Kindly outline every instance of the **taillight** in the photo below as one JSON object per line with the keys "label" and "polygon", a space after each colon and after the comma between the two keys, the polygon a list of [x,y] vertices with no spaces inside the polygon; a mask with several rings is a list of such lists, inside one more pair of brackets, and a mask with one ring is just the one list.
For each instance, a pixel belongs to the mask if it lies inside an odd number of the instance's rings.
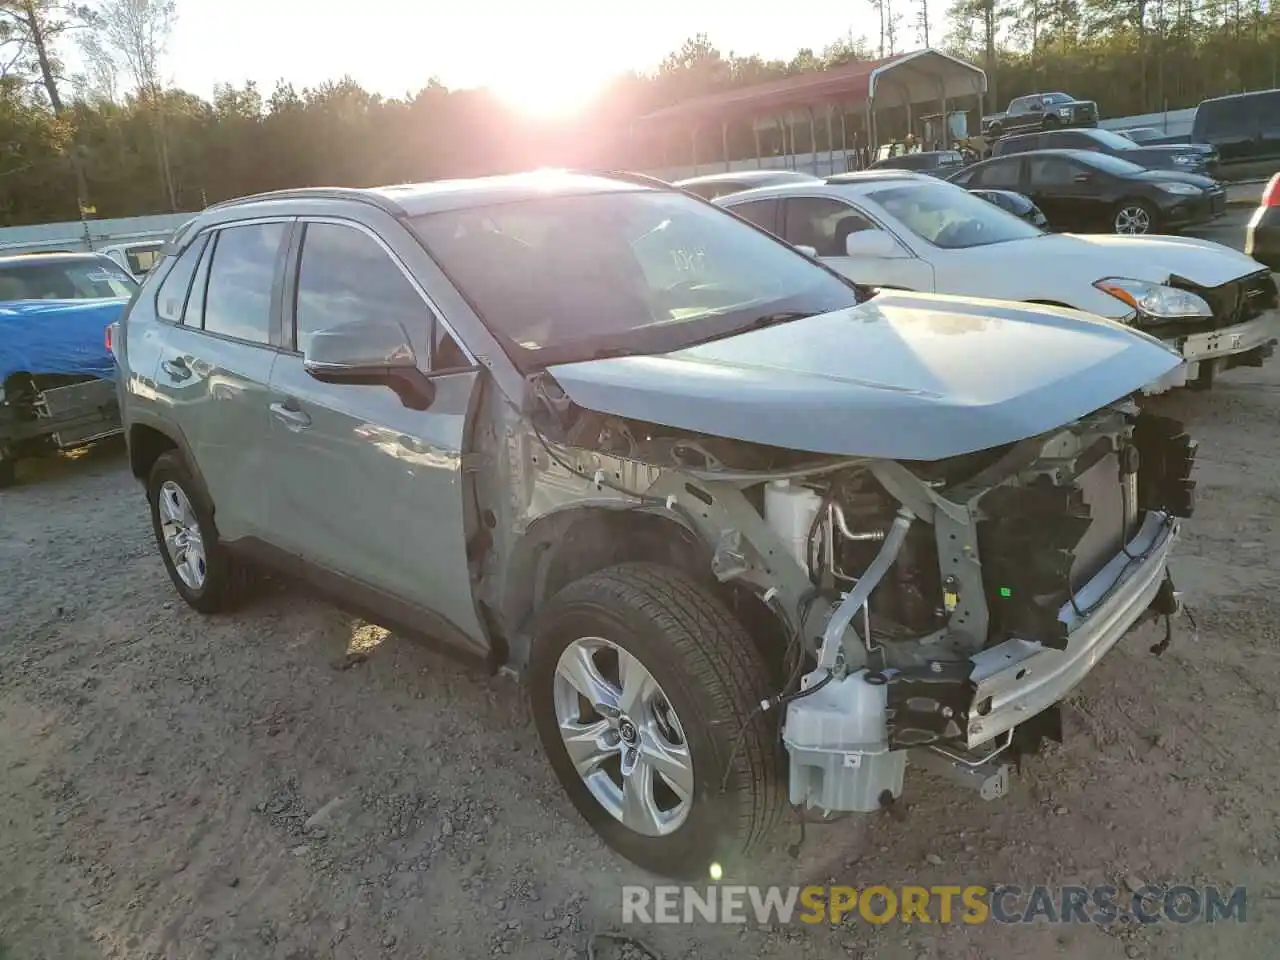
{"label": "taillight", "polygon": [[1280,174],[1276,174],[1271,179],[1264,191],[1261,202],[1262,206],[1267,207],[1280,207]]}
{"label": "taillight", "polygon": [[106,326],[104,336],[105,347],[108,353],[113,353],[114,330],[116,326],[114,322]]}

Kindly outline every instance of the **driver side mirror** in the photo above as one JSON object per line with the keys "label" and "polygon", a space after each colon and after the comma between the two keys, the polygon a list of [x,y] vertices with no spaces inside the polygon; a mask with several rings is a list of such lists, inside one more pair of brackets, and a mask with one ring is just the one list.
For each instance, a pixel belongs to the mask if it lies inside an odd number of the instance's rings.
{"label": "driver side mirror", "polygon": [[417,410],[427,410],[434,398],[434,385],[418,367],[415,353],[402,326],[392,321],[377,319],[353,321],[319,331],[312,335],[304,354],[304,369],[312,378],[325,383],[387,386],[394,391],[406,407]]}
{"label": "driver side mirror", "polygon": [[848,257],[896,258],[901,256],[901,251],[895,239],[883,229],[866,229],[849,234],[845,242],[845,251]]}

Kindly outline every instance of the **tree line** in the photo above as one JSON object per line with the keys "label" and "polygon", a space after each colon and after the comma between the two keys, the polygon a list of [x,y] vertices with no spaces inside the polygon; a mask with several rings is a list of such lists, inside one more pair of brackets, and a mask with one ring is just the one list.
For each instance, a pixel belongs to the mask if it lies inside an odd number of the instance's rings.
{"label": "tree line", "polygon": [[[954,0],[935,27],[928,0],[868,0],[879,26],[875,37],[839,37],[822,50],[803,49],[786,61],[721,51],[705,36],[692,37],[651,71],[620,74],[576,118],[538,122],[518,114],[484,90],[450,90],[434,78],[406,97],[383,97],[346,78],[299,90],[284,81],[267,93],[254,85],[217,87],[208,99],[163,83],[165,45],[178,11],[173,0],[0,0],[0,226],[78,218],[82,204],[104,217],[193,210],[228,197],[298,185],[363,185],[483,174],[550,164],[647,167],[664,165],[663,145],[629,139],[628,121],[647,112],[702,95],[932,45],[985,66],[989,80],[988,110],[1002,109],[1008,99],[1028,92],[1062,90],[1099,102],[1105,117],[1193,106],[1210,95],[1280,86],[1280,15],[1269,0]],[[72,76],[64,66],[71,53],[83,67]]]}

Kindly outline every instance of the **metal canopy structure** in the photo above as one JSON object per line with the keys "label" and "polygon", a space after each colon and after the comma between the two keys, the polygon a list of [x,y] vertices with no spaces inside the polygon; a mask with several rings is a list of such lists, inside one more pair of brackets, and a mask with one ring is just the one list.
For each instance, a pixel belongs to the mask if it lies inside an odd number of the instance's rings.
{"label": "metal canopy structure", "polygon": [[696,98],[640,117],[632,123],[633,135],[667,136],[682,131],[691,136],[696,166],[697,132],[720,127],[727,170],[729,124],[751,121],[756,130],[758,148],[760,118],[777,118],[791,130],[794,147],[793,116],[798,113],[807,113],[812,133],[816,109],[826,113],[830,146],[832,113],[838,107],[843,139],[846,114],[851,110],[865,113],[869,146],[876,148],[875,118],[878,110],[905,108],[909,130],[913,106],[936,103],[946,115],[949,102],[967,97],[983,97],[988,86],[985,72],[977,66],[937,50],[924,49],[878,60],[854,63],[828,70]]}

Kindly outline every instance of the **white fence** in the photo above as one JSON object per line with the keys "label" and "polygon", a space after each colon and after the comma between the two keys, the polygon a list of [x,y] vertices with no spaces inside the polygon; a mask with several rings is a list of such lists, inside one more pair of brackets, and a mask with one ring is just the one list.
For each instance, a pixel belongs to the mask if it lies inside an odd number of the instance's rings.
{"label": "white fence", "polygon": [[86,251],[133,240],[163,239],[196,214],[190,213],[96,220],[63,222],[16,227],[0,228],[0,254],[62,250]]}

